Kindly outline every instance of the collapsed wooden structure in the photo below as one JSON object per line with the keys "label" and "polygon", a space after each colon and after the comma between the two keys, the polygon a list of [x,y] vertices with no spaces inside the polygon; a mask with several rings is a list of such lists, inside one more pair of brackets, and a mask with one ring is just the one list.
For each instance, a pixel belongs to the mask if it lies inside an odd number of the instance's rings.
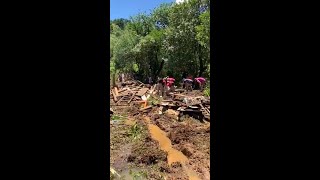
{"label": "collapsed wooden structure", "polygon": [[[183,94],[184,90],[180,89],[176,89],[175,92],[170,92],[165,100],[164,100],[156,95],[156,85],[151,86],[143,83],[139,81],[127,81],[129,82],[122,83],[122,85],[119,89],[116,87],[110,89],[110,92],[111,106],[126,106],[139,105],[144,107],[138,109],[142,112],[146,112],[150,111],[154,107],[159,107],[159,114],[166,113],[164,112],[170,109],[170,112],[176,112],[170,114],[176,114],[177,119],[185,114],[197,114],[206,120],[210,121],[210,97],[198,96],[195,97],[188,95]],[[151,99],[155,99],[156,103],[154,102],[150,103],[149,100]]]}

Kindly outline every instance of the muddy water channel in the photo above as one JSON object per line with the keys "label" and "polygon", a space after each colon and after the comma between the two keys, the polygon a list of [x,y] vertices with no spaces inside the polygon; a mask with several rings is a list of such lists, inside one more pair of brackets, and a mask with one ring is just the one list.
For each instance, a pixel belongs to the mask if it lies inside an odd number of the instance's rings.
{"label": "muddy water channel", "polygon": [[172,163],[177,162],[181,163],[182,166],[184,170],[187,174],[189,178],[189,180],[200,180],[200,179],[195,172],[186,166],[188,163],[188,159],[182,152],[177,150],[172,147],[171,140],[167,137],[165,132],[163,131],[157,126],[150,123],[150,119],[146,117],[146,121],[148,125],[148,129],[150,133],[152,138],[158,142],[161,149],[162,150],[166,152],[167,152],[167,158],[169,167],[170,165],[171,167]]}

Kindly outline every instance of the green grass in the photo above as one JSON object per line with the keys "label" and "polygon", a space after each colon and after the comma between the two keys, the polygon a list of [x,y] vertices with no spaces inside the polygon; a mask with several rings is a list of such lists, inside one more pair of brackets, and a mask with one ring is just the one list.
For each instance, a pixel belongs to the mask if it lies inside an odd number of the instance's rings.
{"label": "green grass", "polygon": [[130,170],[129,174],[132,176],[133,180],[146,179],[147,177],[147,172],[145,171],[134,172]]}
{"label": "green grass", "polygon": [[141,136],[143,132],[143,127],[139,125],[136,123],[135,124],[131,126],[128,132],[128,135],[134,140],[139,139]]}
{"label": "green grass", "polygon": [[150,96],[148,100],[148,104],[157,105],[159,102],[160,101],[156,99],[151,96]]}
{"label": "green grass", "polygon": [[210,88],[208,85],[206,88],[205,86],[204,92],[203,90],[204,96],[210,97]]}
{"label": "green grass", "polygon": [[119,121],[124,120],[127,118],[125,116],[117,115],[112,115],[111,117],[111,121],[112,120],[118,121],[117,120]]}

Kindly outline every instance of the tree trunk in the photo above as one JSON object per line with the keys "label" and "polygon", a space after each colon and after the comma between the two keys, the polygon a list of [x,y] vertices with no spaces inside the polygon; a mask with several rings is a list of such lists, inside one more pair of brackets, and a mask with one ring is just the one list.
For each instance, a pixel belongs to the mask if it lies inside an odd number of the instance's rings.
{"label": "tree trunk", "polygon": [[154,79],[155,77],[156,79],[157,75],[158,77],[163,68],[164,64],[164,60],[162,60],[159,68],[157,72],[156,73]]}
{"label": "tree trunk", "polygon": [[205,70],[202,57],[201,47],[199,43],[198,46],[198,55],[200,68],[199,66],[199,76],[197,77],[202,77],[202,75]]}
{"label": "tree trunk", "polygon": [[113,89],[115,86],[116,88],[116,79],[115,81],[116,78],[114,72],[112,75],[112,80],[111,78],[112,84]]}

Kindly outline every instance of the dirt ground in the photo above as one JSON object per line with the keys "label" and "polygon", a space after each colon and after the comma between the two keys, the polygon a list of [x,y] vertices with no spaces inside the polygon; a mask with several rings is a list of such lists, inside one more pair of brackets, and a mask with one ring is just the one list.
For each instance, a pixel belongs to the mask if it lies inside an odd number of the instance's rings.
{"label": "dirt ground", "polygon": [[[115,176],[109,177],[112,179],[161,179],[184,180],[193,179],[187,171],[191,171],[196,173],[197,179],[210,180],[210,122],[202,121],[185,115],[180,122],[165,115],[158,113],[158,107],[154,107],[148,114],[137,114],[137,107],[113,107],[114,114],[110,122],[110,165],[114,170],[120,174],[121,178]],[[163,142],[156,140],[151,136],[150,129],[150,124],[157,126],[170,141],[172,148],[182,153],[188,159],[187,164],[183,165],[178,162],[168,165],[168,152],[161,150]],[[194,91],[194,97],[202,93]]]}

